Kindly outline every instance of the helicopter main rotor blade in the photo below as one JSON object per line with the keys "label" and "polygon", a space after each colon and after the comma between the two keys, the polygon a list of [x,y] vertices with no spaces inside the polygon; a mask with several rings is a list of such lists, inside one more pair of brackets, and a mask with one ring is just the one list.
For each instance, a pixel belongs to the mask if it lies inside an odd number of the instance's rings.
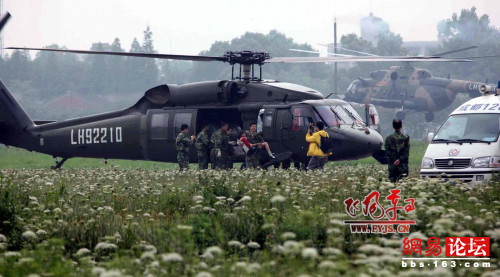
{"label": "helicopter main rotor blade", "polygon": [[34,48],[12,47],[8,47],[4,49],[23,50],[30,50],[45,51],[60,52],[82,54],[87,54],[110,55],[118,56],[139,57],[153,58],[166,59],[176,60],[199,61],[206,61],[204,62],[213,61],[226,61],[225,57],[206,56],[186,55],[165,54],[143,53],[120,52],[104,51],[78,50],[53,49],[49,48]]}
{"label": "helicopter main rotor blade", "polygon": [[[316,54],[320,55],[320,52],[318,51],[305,50],[299,49],[289,49],[287,50],[298,52],[302,52],[307,53]],[[328,52],[327,54],[331,56],[348,57],[354,57],[351,55],[347,55],[335,53],[332,53]]]}
{"label": "helicopter main rotor blade", "polygon": [[0,31],[1,31],[10,18],[11,16],[9,12],[7,12],[0,20]]}
{"label": "helicopter main rotor blade", "polygon": [[459,49],[443,52],[435,54],[432,55],[436,56],[442,56],[458,52],[466,51],[467,50],[476,48],[479,46],[470,46],[468,47],[467,47]]}
{"label": "helicopter main rotor blade", "polygon": [[364,55],[376,57],[377,55],[365,52],[362,52],[348,49],[340,47],[335,47],[330,45],[324,44],[319,44],[317,45],[325,46],[329,48],[339,49],[340,50],[344,50],[344,51],[358,54],[362,54]]}
{"label": "helicopter main rotor blade", "polygon": [[461,59],[444,59],[439,57],[431,56],[380,56],[376,57],[368,56],[364,56],[362,57],[358,56],[356,57],[276,57],[266,60],[265,63],[307,63],[330,62],[470,62],[473,60]]}

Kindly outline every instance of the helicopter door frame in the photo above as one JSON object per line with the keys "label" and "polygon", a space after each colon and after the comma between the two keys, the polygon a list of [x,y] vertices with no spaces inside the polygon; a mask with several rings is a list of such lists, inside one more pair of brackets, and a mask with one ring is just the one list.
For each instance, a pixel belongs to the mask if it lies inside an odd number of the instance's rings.
{"label": "helicopter door frame", "polygon": [[[189,124],[189,129],[188,134],[189,136],[193,135],[197,135],[196,131],[197,129],[197,119],[198,109],[182,109],[178,110],[173,110],[173,122],[171,126],[172,128],[172,132],[173,136],[171,140],[171,145],[173,145],[173,151],[177,154],[175,146],[175,141],[177,137],[180,132],[180,126],[183,124]],[[195,162],[199,159],[197,157],[197,153],[194,142],[190,147],[189,158],[189,162]],[[178,161],[177,160],[177,155],[175,153],[175,158],[174,162]]]}
{"label": "helicopter door frame", "polygon": [[[146,152],[148,160],[163,161],[170,160],[167,153],[171,152],[173,147],[171,147],[169,141],[171,136],[170,131],[171,133],[172,117],[171,112],[160,109],[149,109],[146,114],[146,126],[145,130]],[[160,153],[166,153],[163,155]]]}
{"label": "helicopter door frame", "polygon": [[[146,143],[147,160],[159,161],[176,162],[176,152],[175,141],[177,136],[180,131],[180,125],[185,123],[189,125],[189,134],[194,134],[196,124],[197,110],[193,109],[172,110],[158,109],[149,109],[146,114],[146,133],[145,137]],[[196,154],[193,147],[190,152],[190,160],[194,157],[196,160]],[[167,126],[161,127],[162,123]]]}
{"label": "helicopter door frame", "polygon": [[290,107],[285,107],[281,108],[276,108],[275,111],[276,116],[275,119],[275,129],[274,127],[275,134],[275,138],[282,141],[282,143],[284,143],[288,140],[290,139],[290,133],[292,125],[293,120],[291,110],[290,112]]}

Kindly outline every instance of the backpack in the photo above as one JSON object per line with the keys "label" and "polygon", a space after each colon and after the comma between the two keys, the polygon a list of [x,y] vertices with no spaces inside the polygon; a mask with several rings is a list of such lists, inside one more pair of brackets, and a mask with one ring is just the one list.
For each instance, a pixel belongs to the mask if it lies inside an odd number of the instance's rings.
{"label": "backpack", "polygon": [[331,138],[320,136],[321,141],[320,148],[322,152],[326,154],[332,152],[334,147],[333,139]]}

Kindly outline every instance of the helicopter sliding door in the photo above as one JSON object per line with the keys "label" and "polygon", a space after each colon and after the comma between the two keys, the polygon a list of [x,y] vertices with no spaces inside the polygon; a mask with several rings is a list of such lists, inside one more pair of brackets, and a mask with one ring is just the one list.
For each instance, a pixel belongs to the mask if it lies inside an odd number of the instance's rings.
{"label": "helicopter sliding door", "polygon": [[[177,161],[177,153],[175,145],[175,140],[180,131],[181,124],[189,124],[189,134],[194,134],[196,114],[196,110],[149,110],[147,114],[146,140],[147,156],[148,160],[175,162]],[[196,155],[193,146],[189,155]]]}

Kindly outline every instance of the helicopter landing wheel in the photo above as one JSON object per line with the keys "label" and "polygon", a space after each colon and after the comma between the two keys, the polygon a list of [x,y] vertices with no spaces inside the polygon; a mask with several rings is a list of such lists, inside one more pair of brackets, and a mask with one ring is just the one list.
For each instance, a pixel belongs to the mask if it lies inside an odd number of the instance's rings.
{"label": "helicopter landing wheel", "polygon": [[434,113],[430,112],[425,114],[425,119],[427,122],[431,122],[433,121],[435,116]]}
{"label": "helicopter landing wheel", "polygon": [[56,163],[56,164],[57,165],[49,167],[53,170],[57,170],[62,168],[61,167],[68,159],[69,158],[65,157],[60,161],[59,162],[55,156],[54,159]]}
{"label": "helicopter landing wheel", "polygon": [[404,120],[406,115],[406,112],[402,110],[398,111],[396,114],[396,118],[402,120]]}

